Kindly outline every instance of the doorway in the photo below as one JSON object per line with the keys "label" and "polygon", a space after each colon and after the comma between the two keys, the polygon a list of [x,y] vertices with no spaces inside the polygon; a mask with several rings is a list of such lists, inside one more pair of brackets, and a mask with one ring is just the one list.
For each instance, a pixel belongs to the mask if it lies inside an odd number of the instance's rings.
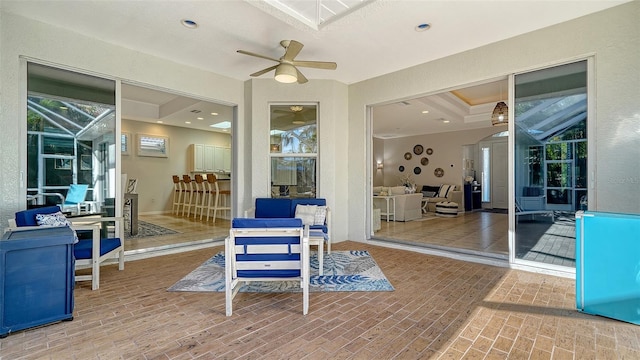
{"label": "doorway", "polygon": [[[217,212],[215,221],[204,212],[196,210],[194,194],[190,207],[182,205],[175,212],[173,207],[174,185],[172,176],[177,175],[181,180],[188,175],[193,186],[200,190],[206,183],[206,174],[215,174],[220,190],[231,190],[232,171],[231,166],[232,125],[234,121],[234,106],[148,86],[123,82],[122,87],[122,101],[121,126],[124,139],[128,139],[128,151],[122,154],[122,174],[126,174],[127,178],[137,180],[139,223],[138,235],[126,236],[126,249],[140,252],[207,241],[223,239],[228,232],[231,210]],[[154,156],[147,151],[140,151],[140,139],[166,139],[167,153],[160,156]],[[196,183],[196,175],[203,175],[203,183]],[[225,195],[224,201],[232,205],[230,195]],[[199,194],[198,202],[202,203],[202,198]]]}
{"label": "doorway", "polygon": [[[493,127],[491,121],[492,112],[498,102],[504,100],[500,91],[506,88],[507,78],[417,98],[408,99],[372,107],[372,185],[374,191],[372,205],[372,239],[408,244],[503,259],[508,259],[508,185],[508,151],[506,127]],[[397,187],[401,182],[409,182],[422,197],[418,218],[402,216],[402,211],[406,214],[414,214],[413,209],[396,209],[399,221],[387,221],[383,213],[389,212],[386,208],[376,211],[375,190]],[[463,194],[466,182],[475,183],[474,190],[503,194],[500,198],[492,200],[504,210],[500,212],[482,211],[481,206],[467,211]],[[445,218],[435,216],[428,202],[441,185],[454,185],[455,189],[450,196],[440,201],[458,203],[458,216]],[[488,171],[481,173],[481,141],[501,143],[496,145],[494,158],[486,162]],[[408,201],[396,201],[396,206],[416,206]],[[482,186],[482,176],[486,177],[489,187]],[[489,199],[485,207],[493,207]],[[492,167],[494,162],[503,166]],[[497,133],[503,137],[491,137]],[[499,183],[490,180],[500,178]],[[395,204],[390,200],[390,209]]]}

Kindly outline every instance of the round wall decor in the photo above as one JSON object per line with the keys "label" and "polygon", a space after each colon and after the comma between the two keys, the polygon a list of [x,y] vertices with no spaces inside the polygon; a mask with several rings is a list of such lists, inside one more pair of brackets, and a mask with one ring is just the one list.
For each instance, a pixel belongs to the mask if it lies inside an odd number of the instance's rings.
{"label": "round wall decor", "polygon": [[426,151],[427,156],[428,155],[432,155],[433,154],[433,150],[432,148],[428,148]]}
{"label": "round wall decor", "polygon": [[404,157],[406,160],[410,160],[412,158],[412,154],[410,152],[406,152],[404,155]]}
{"label": "round wall decor", "polygon": [[428,165],[429,161],[429,159],[425,157],[422,157],[420,161],[423,166],[424,166]]}
{"label": "round wall decor", "polygon": [[421,172],[421,168],[419,167],[415,167],[413,170],[414,174],[419,175]]}
{"label": "round wall decor", "polygon": [[401,165],[401,167],[400,165],[398,170],[401,172],[404,172],[405,169],[404,166]]}
{"label": "round wall decor", "polygon": [[423,153],[423,146],[421,145],[415,145],[413,149],[414,154],[419,155]]}
{"label": "round wall decor", "polygon": [[442,177],[444,174],[444,170],[441,168],[436,168],[434,171],[434,175],[437,177]]}

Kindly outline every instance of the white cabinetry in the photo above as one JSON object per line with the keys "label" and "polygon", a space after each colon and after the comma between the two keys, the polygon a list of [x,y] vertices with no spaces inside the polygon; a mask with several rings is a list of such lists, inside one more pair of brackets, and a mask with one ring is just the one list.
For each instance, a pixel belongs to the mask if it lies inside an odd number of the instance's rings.
{"label": "white cabinetry", "polygon": [[212,145],[196,144],[191,144],[189,148],[189,171],[192,172],[230,172],[231,156],[230,148]]}

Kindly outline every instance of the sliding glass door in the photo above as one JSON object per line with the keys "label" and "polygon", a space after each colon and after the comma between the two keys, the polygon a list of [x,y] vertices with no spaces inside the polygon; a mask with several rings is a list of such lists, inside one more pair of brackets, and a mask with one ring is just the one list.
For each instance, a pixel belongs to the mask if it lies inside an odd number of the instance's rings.
{"label": "sliding glass door", "polygon": [[575,267],[575,211],[588,207],[587,196],[587,60],[522,74],[515,76],[514,168],[515,180],[515,259],[544,263],[547,266]]}
{"label": "sliding glass door", "polygon": [[115,153],[105,154],[105,148],[115,150],[115,81],[32,63],[27,64],[27,177],[28,183],[27,194],[28,206],[59,205],[63,203],[71,184],[80,184],[87,185],[88,190],[84,199],[87,204],[91,204],[90,211],[114,210],[115,188]]}

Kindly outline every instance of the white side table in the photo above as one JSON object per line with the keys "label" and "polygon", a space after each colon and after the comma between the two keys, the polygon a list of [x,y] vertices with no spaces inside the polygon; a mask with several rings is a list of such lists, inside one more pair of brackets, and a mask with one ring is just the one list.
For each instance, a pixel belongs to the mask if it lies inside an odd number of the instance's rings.
{"label": "white side table", "polygon": [[[396,200],[396,195],[381,196],[382,195],[375,195],[374,198],[381,198],[386,200],[386,212],[381,212],[381,216],[386,216],[386,221],[389,222],[391,216],[395,220],[396,205],[395,198]],[[392,208],[390,208],[390,203],[392,200],[393,204]]]}
{"label": "white side table", "polygon": [[324,246],[325,238],[324,233],[320,230],[309,230],[309,246],[317,246],[318,252],[319,271],[319,275],[323,275],[323,266]]}

